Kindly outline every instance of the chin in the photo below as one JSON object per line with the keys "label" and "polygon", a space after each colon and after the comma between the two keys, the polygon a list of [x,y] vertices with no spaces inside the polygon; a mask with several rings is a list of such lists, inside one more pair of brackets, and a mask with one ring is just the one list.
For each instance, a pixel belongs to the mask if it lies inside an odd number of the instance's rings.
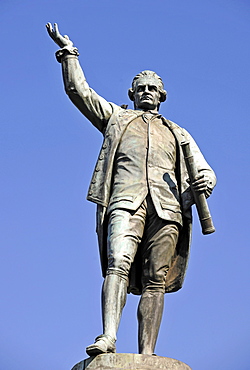
{"label": "chin", "polygon": [[144,102],[138,106],[139,109],[148,110],[152,110],[156,108],[156,107],[151,104],[148,102]]}

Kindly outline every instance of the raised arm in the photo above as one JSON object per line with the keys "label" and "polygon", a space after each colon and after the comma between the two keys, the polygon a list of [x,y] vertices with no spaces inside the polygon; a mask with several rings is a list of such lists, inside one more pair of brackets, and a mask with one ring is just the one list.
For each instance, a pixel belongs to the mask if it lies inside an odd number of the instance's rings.
{"label": "raised arm", "polygon": [[79,54],[77,48],[74,47],[72,42],[67,35],[62,36],[59,31],[56,22],[54,25],[54,30],[50,23],[47,23],[46,26],[48,33],[53,40],[61,49],[57,51],[56,56],[57,60],[62,64],[63,81],[64,81],[65,90],[71,100],[78,109],[84,114],[86,118],[90,120],[93,125],[103,132],[112,113],[114,108],[116,107],[114,103],[109,103],[92,89],[91,89],[86,81],[83,71],[79,63],[78,58]]}

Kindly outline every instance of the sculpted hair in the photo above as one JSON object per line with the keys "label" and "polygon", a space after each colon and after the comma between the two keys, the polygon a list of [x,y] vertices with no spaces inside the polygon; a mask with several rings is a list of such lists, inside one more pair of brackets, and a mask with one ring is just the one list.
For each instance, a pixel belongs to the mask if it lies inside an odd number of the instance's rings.
{"label": "sculpted hair", "polygon": [[141,72],[135,76],[132,82],[132,88],[130,88],[128,92],[129,97],[133,102],[134,98],[134,93],[136,86],[137,81],[141,78],[146,77],[155,78],[153,79],[157,80],[159,88],[161,98],[160,99],[161,103],[165,101],[167,96],[167,92],[164,89],[164,85],[162,80],[161,77],[154,72],[149,70],[146,70]]}

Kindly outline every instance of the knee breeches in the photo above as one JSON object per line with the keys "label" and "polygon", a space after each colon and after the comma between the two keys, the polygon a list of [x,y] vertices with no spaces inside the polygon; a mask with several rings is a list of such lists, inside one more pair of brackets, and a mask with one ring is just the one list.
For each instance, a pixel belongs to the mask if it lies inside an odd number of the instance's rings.
{"label": "knee breeches", "polygon": [[171,261],[174,255],[179,233],[178,225],[174,223],[159,218],[156,212],[150,197],[148,196],[139,208],[135,211],[120,209],[115,209],[109,214],[108,237],[108,265],[107,274],[116,274],[127,280],[131,266],[137,252],[139,255],[139,260],[141,264],[142,276],[141,278],[143,290],[154,291],[161,291],[165,292],[165,283],[166,275],[171,264]]}

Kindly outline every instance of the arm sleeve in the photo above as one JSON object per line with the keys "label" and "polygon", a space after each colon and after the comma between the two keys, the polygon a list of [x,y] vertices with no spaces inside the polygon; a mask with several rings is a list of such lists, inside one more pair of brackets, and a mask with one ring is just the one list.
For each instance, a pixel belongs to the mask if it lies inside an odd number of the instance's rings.
{"label": "arm sleeve", "polygon": [[74,104],[84,115],[99,131],[104,132],[109,119],[112,114],[114,109],[116,105],[108,102],[103,98],[96,93],[87,83],[82,69],[78,60],[77,56],[71,55],[67,55],[62,58],[62,69],[64,85],[66,93]]}
{"label": "arm sleeve", "polygon": [[209,195],[211,194],[213,188],[215,187],[216,183],[216,176],[214,172],[205,159],[194,139],[192,137],[185,129],[183,129],[185,136],[190,143],[190,145],[191,151],[194,157],[195,163],[197,167],[198,172],[204,174],[205,178],[207,181],[207,185],[210,190]]}

